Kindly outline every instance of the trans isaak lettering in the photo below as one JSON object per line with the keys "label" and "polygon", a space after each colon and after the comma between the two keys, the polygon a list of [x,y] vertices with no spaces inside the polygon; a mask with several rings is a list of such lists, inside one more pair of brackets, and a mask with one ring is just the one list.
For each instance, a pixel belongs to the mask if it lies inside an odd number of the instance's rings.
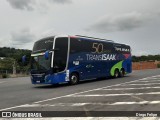
{"label": "trans isaak lettering", "polygon": [[106,54],[96,55],[90,54],[86,54],[87,60],[94,60],[105,61],[109,60],[108,61],[112,60],[116,60],[116,54]]}

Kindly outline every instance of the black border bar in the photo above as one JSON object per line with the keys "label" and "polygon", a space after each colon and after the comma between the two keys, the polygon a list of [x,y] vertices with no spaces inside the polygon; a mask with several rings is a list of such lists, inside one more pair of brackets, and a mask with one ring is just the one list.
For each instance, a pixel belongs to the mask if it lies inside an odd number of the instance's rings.
{"label": "black border bar", "polygon": [[0,113],[0,117],[3,118],[33,118],[50,117],[160,117],[160,111],[1,111]]}

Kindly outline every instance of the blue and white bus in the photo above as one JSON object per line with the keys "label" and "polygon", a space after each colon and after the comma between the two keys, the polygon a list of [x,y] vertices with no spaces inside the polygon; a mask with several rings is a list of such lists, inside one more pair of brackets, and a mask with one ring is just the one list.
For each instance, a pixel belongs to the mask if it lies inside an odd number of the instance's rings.
{"label": "blue and white bus", "polygon": [[123,44],[115,43],[114,41],[110,40],[90,37],[78,35],[72,36],[64,35],[59,36],[55,36],[44,38],[35,42],[31,56],[31,78],[32,84],[56,84],[65,83],[76,84],[80,81],[99,78],[104,77],[112,76],[116,78],[119,77],[123,77],[124,75],[132,72],[131,51],[130,46]]}

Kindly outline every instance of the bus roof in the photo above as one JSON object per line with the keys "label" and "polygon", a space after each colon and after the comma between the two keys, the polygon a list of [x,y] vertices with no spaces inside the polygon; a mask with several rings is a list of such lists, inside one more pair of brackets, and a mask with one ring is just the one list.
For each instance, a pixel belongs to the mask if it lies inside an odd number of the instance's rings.
{"label": "bus roof", "polygon": [[92,37],[85,36],[79,35],[75,35],[75,36],[83,38],[87,38],[96,40],[100,40],[110,42],[115,42],[112,40],[104,39]]}
{"label": "bus roof", "polygon": [[[82,38],[86,39],[95,40],[101,41],[108,42],[118,45],[122,45],[129,46],[129,45],[121,43],[114,42],[113,40],[104,39],[93,37],[86,36],[80,35],[76,35],[70,36],[69,34],[69,37],[76,38]],[[56,35],[55,36],[51,36],[43,38],[39,40],[38,41],[40,41],[46,39],[51,39],[55,37]],[[59,36],[61,36],[60,34]],[[63,34],[63,36],[64,36],[64,35]],[[67,36],[67,35],[66,34],[66,36]],[[37,42],[37,41],[36,41],[36,42]]]}

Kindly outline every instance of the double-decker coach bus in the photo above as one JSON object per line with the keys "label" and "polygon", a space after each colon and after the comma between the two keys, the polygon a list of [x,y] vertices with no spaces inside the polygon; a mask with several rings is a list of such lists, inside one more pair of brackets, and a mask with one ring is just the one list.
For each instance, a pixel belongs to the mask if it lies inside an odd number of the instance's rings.
{"label": "double-decker coach bus", "polygon": [[118,77],[122,77],[126,74],[132,72],[131,51],[130,46],[123,44],[116,43],[111,40],[90,37],[77,35],[73,36],[67,36],[57,36],[49,37],[39,40],[35,42],[31,56],[31,72],[30,70],[32,84],[54,84],[65,83],[76,84],[80,81],[98,78],[112,76],[116,78]]}

